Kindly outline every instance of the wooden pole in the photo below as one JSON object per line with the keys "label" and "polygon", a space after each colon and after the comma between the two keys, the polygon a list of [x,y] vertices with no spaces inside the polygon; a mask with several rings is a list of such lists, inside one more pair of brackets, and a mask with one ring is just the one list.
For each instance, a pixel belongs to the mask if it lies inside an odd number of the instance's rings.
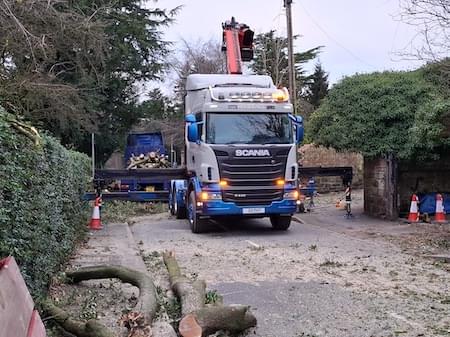
{"label": "wooden pole", "polygon": [[288,63],[289,71],[288,69],[289,79],[289,89],[294,113],[295,115],[296,109],[296,104],[297,96],[296,85],[295,66],[293,44],[293,39],[292,16],[292,11],[291,7],[292,3],[292,0],[284,0],[284,5],[286,9],[287,27],[288,51]]}

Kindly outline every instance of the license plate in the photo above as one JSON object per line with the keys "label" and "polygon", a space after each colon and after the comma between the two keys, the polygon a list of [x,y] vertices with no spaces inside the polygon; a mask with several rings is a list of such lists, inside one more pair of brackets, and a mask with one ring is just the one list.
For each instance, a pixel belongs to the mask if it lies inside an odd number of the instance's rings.
{"label": "license plate", "polygon": [[243,208],[242,212],[244,213],[242,214],[264,214],[265,212],[265,208]]}

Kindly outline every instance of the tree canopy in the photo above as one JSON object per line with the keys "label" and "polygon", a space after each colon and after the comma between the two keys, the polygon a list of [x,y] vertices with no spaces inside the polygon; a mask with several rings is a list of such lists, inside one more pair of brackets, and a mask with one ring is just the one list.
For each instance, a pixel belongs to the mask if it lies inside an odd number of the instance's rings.
{"label": "tree canopy", "polygon": [[171,23],[176,10],[168,11],[156,7],[155,1],[145,6],[138,0],[34,0],[26,1],[2,0],[0,6],[0,102],[9,112],[27,119],[59,138],[66,145],[71,145],[80,150],[89,152],[89,132],[97,132],[99,153],[107,156],[123,139],[124,135],[139,118],[138,97],[138,85],[150,80],[159,79],[166,69],[169,44],[163,40],[163,28]]}
{"label": "tree canopy", "polygon": [[[256,73],[262,75],[270,75],[276,85],[288,86],[288,41],[286,37],[278,36],[274,29],[266,33],[262,33],[255,36],[255,58],[249,67]],[[322,47],[320,46],[301,52],[295,52],[294,59],[296,71],[296,87],[299,94],[302,90],[311,78],[304,70],[304,64],[316,58]]]}
{"label": "tree canopy", "polygon": [[333,87],[318,110],[313,113],[307,127],[308,138],[319,144],[332,147],[338,150],[345,150],[359,152],[368,157],[382,156],[391,154],[400,159],[421,158],[437,156],[450,146],[450,98],[439,85],[428,80],[433,69],[429,66],[412,72],[388,72],[357,75],[345,78]]}
{"label": "tree canopy", "polygon": [[315,66],[314,72],[311,76],[311,80],[307,83],[305,97],[308,102],[313,105],[314,109],[318,108],[321,102],[326,96],[328,92],[329,84],[328,79],[328,75],[323,68],[320,62],[317,62]]}

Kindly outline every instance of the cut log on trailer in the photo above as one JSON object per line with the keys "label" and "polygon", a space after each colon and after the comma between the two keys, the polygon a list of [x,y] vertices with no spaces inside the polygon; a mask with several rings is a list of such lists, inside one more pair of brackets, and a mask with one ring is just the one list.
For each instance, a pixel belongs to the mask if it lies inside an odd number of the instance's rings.
{"label": "cut log on trailer", "polygon": [[206,290],[206,283],[202,280],[198,280],[192,281],[182,274],[174,253],[175,252],[164,252],[163,259],[168,271],[172,289],[181,302],[182,317],[179,327],[179,333],[184,337],[204,337],[214,333],[220,330],[224,330],[234,333],[238,333],[255,326],[257,322],[255,316],[249,311],[249,307],[240,305],[232,306],[223,306],[220,302],[213,306],[209,306],[205,304]]}
{"label": "cut log on trailer", "polygon": [[132,155],[129,160],[128,164],[127,169],[132,169],[165,168],[170,168],[170,162],[167,155],[161,154],[157,151],[153,151],[146,154]]}

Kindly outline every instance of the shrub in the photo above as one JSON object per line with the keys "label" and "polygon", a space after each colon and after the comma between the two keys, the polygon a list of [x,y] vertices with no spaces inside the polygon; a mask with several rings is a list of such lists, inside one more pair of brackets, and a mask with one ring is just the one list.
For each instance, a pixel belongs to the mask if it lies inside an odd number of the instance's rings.
{"label": "shrub", "polygon": [[15,257],[30,291],[35,298],[45,294],[51,275],[59,270],[73,249],[76,242],[84,232],[87,204],[80,199],[89,179],[89,160],[87,156],[64,148],[56,139],[43,135],[38,147],[27,137],[13,128],[10,122],[13,117],[7,114],[0,108],[0,258],[10,255]]}
{"label": "shrub", "polygon": [[389,72],[355,75],[344,79],[333,87],[319,109],[313,113],[307,126],[307,134],[310,139],[319,144],[333,147],[338,150],[343,150],[359,152],[368,157],[374,157],[392,154],[398,158],[404,159],[435,156],[450,146],[450,138],[446,131],[449,126],[446,121],[450,115],[450,99],[444,95],[437,85],[427,80],[425,73],[427,68],[409,72]]}

